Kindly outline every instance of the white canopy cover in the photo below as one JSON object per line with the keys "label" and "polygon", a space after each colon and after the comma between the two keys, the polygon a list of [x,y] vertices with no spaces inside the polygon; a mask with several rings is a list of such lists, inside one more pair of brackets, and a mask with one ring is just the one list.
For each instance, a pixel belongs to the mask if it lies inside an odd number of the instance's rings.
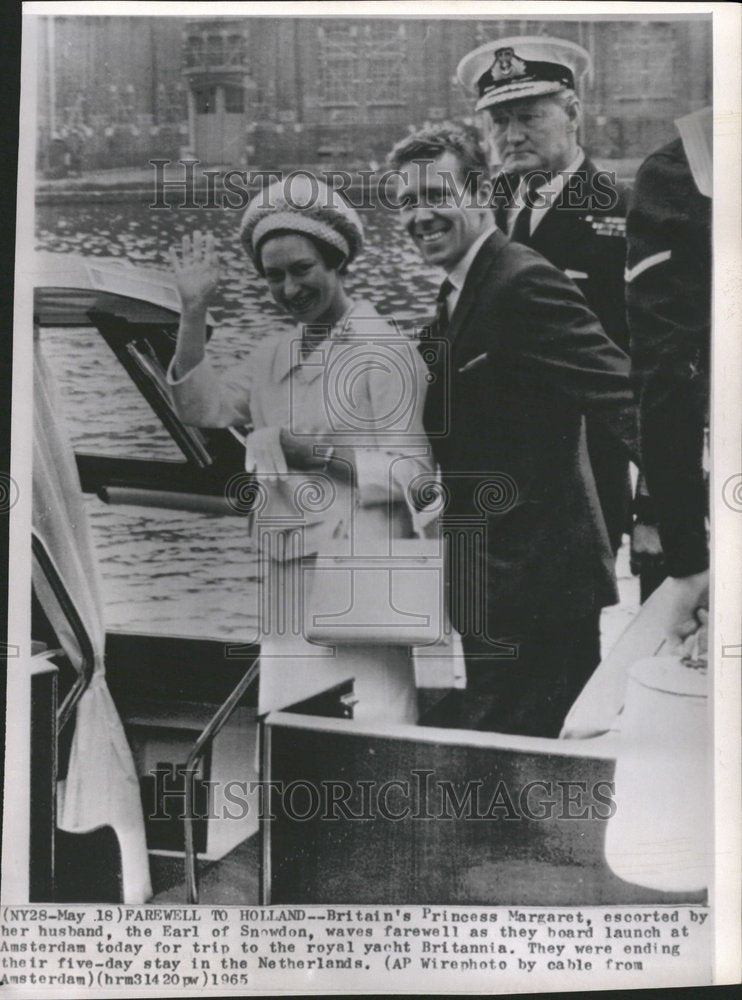
{"label": "white canopy cover", "polygon": [[[121,849],[124,903],[144,903],[152,894],[139,785],[130,748],[105,679],[105,625],[98,569],[73,452],[63,421],[63,406],[52,377],[45,365],[38,339],[35,344],[34,378],[33,525],[66,588],[91,641],[96,661],[91,683],[78,702],[67,778],[58,783],[58,827],[71,833],[85,832],[109,824],[116,832]],[[81,670],[82,656],[79,644],[47,580],[34,561],[33,582],[39,600],[74,668]]]}

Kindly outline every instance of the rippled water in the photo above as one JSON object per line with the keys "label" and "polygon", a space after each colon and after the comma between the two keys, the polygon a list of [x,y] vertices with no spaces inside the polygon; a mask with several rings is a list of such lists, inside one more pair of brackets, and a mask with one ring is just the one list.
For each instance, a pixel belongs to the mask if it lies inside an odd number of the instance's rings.
{"label": "rippled water", "polygon": [[[87,501],[104,583],[108,627],[113,628],[252,640],[256,638],[255,593],[256,561],[241,519],[138,507],[111,507],[90,496]],[[212,311],[218,325],[210,346],[217,366],[247,357],[254,344],[268,335],[296,329],[279,312],[262,281],[249,267],[237,239],[239,215],[232,211],[153,211],[143,203],[41,206],[37,209],[37,247],[56,252],[125,257],[133,264],[167,267],[167,248],[196,227],[216,234],[222,263],[220,290]],[[43,331],[43,350],[60,383],[69,431],[76,448],[94,454],[174,459],[183,457],[95,330],[51,330]],[[391,215],[365,213],[366,248],[345,281],[351,296],[369,298],[383,315],[392,315],[405,330],[428,317],[441,275],[424,266]]]}

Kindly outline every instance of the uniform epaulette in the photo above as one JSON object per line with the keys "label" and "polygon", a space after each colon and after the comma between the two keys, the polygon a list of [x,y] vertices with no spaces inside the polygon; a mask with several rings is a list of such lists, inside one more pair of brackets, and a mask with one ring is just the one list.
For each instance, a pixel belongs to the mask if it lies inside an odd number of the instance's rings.
{"label": "uniform epaulette", "polygon": [[590,225],[596,235],[607,236],[612,236],[625,238],[626,232],[626,221],[624,217],[620,216],[604,216],[596,217],[592,215],[586,215],[585,219]]}

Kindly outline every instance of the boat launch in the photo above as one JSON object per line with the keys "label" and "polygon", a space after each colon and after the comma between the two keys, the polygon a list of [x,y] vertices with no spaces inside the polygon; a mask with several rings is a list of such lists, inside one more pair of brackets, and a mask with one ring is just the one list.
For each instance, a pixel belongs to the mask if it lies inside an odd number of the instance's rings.
{"label": "boat launch", "polygon": [[[210,637],[137,633],[106,627],[95,551],[81,497],[91,493],[105,504],[203,512],[218,518],[250,518],[250,503],[230,497],[229,483],[244,472],[244,438],[249,429],[202,429],[184,426],[174,411],[166,378],[178,324],[178,298],[166,275],[113,261],[41,252],[36,258],[34,320],[37,329],[89,327],[108,346],[110,366],[122,369],[182,456],[174,461],[131,455],[102,456],[71,448],[64,434],[60,399],[37,342],[35,372],[32,655],[14,666],[30,675],[29,698],[15,708],[29,719],[28,843],[21,845],[30,902],[212,903],[291,907],[312,904],[404,904],[492,906],[695,903],[705,899],[705,881],[688,884],[663,872],[675,847],[687,862],[693,843],[668,848],[648,834],[645,858],[651,877],[631,877],[642,865],[632,844],[623,865],[606,855],[606,831],[632,806],[617,783],[632,664],[662,651],[661,587],[603,661],[574,707],[558,740],[451,729],[440,725],[449,691],[419,688],[419,724],[372,724],[353,718],[353,680],[258,718],[256,697],[260,650],[253,637],[229,643]],[[650,689],[668,720],[667,741],[677,712],[669,669]],[[643,730],[633,730],[649,766],[665,766],[668,745],[641,744]],[[681,693],[684,708],[706,705],[703,684]],[[198,910],[188,909],[181,920],[197,920]]]}

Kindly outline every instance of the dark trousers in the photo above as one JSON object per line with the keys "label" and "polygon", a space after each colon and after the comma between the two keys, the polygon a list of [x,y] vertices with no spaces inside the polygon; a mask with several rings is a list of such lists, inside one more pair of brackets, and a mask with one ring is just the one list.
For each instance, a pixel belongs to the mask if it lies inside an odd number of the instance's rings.
{"label": "dark trousers", "polygon": [[503,627],[490,632],[491,640],[478,635],[462,635],[468,687],[455,693],[447,724],[459,728],[557,738],[567,713],[600,660],[600,610],[576,621],[518,632]]}
{"label": "dark trousers", "polygon": [[632,492],[628,460],[606,428],[598,423],[588,421],[586,432],[588,452],[600,505],[608,533],[611,547],[615,555],[621,546],[623,534],[631,532]]}
{"label": "dark trousers", "polygon": [[658,567],[654,567],[641,571],[639,575],[640,581],[640,603],[644,604],[654,591],[663,583],[667,576],[667,571],[663,563]]}

